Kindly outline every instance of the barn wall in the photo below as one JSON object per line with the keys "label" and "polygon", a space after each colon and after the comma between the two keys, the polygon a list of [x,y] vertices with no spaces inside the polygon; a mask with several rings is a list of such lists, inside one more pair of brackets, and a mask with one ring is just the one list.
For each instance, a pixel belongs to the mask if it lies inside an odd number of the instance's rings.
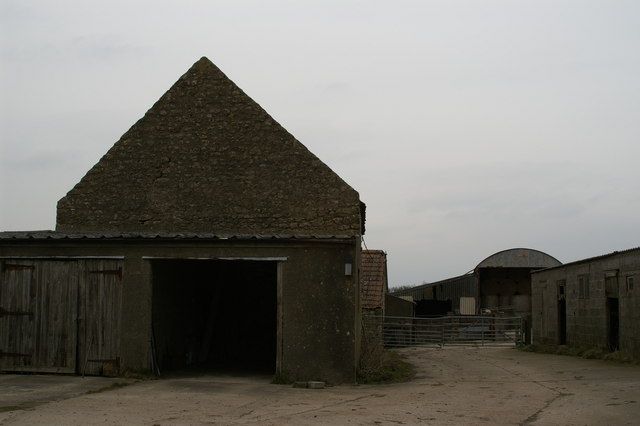
{"label": "barn wall", "polygon": [[[124,256],[123,265],[119,343],[121,369],[149,371],[151,367],[152,284],[150,258],[164,258],[279,257],[287,259],[280,263],[280,301],[280,332],[279,372],[297,380],[323,379],[335,383],[354,382],[360,329],[358,269],[360,241],[356,238],[351,240],[278,242],[202,241],[174,242],[122,241],[62,241],[18,243],[0,242],[0,256]],[[354,263],[352,275],[345,276],[345,261]]]}

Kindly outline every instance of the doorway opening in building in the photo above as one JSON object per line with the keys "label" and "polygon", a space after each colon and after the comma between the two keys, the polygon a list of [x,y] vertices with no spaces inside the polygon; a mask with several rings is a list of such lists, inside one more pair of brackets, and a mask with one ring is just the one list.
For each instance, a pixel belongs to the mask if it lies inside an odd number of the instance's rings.
{"label": "doorway opening in building", "polygon": [[277,308],[278,266],[276,261],[168,259],[151,260],[153,295],[153,332],[152,357],[156,373],[162,374],[185,370],[247,374],[273,374],[276,370],[277,344]]}
{"label": "doorway opening in building", "polygon": [[618,298],[607,298],[607,306],[609,327],[608,334],[608,345],[610,351],[615,351],[619,349],[619,302]]}
{"label": "doorway opening in building", "polygon": [[566,296],[565,292],[566,286],[566,281],[563,280],[558,282],[558,344],[561,345],[566,345],[567,335],[566,306]]}

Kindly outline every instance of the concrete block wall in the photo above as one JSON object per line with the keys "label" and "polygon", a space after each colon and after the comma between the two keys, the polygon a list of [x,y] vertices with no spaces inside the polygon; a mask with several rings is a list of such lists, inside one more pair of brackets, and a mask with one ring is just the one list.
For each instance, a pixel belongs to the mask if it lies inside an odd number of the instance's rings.
{"label": "concrete block wall", "polygon": [[[552,268],[532,273],[532,297],[533,343],[557,344],[559,339],[558,296],[558,283],[564,280],[566,303],[566,335],[567,345],[608,349],[609,341],[609,323],[608,298],[617,298],[619,305],[619,349],[640,357],[640,292],[637,288],[628,289],[627,278],[632,278],[636,284],[640,277],[640,249],[635,249],[600,257],[576,262],[560,267]],[[617,275],[618,283],[616,294],[607,293],[606,284],[606,276]],[[579,276],[586,276],[589,280],[589,297],[580,297]]]}

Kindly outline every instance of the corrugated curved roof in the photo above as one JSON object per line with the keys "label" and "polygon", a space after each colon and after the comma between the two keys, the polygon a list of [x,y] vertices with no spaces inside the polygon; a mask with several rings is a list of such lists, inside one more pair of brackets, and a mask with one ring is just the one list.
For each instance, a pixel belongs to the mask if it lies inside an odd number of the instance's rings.
{"label": "corrugated curved roof", "polygon": [[482,268],[494,268],[498,267],[515,268],[547,268],[561,265],[562,263],[555,258],[543,252],[537,250],[526,248],[513,248],[498,252],[488,257],[482,261],[476,266],[475,270]]}

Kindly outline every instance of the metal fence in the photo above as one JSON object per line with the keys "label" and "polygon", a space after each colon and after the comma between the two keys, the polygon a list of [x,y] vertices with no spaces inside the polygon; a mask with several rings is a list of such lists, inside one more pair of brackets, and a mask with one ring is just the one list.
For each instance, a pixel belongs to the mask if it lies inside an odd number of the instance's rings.
{"label": "metal fence", "polygon": [[426,318],[367,316],[363,318],[365,338],[384,342],[384,347],[435,346],[440,347],[446,345],[479,345],[483,346],[512,344],[517,345],[523,343],[523,319],[519,317],[469,316],[449,316],[434,318]]}

